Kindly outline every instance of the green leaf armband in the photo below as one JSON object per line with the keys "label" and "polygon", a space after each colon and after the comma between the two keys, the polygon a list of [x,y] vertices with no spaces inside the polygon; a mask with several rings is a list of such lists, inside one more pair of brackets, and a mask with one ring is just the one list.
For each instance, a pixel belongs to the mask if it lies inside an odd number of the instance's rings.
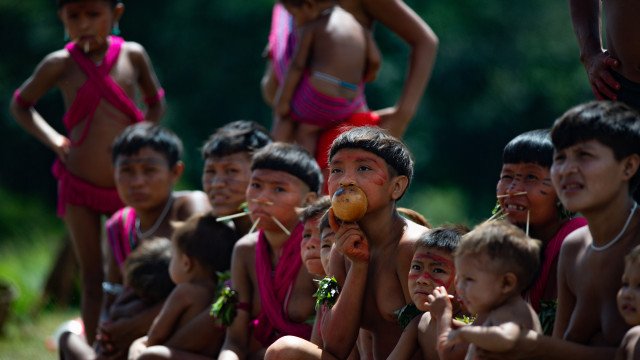
{"label": "green leaf armband", "polygon": [[316,311],[322,306],[326,306],[330,309],[336,302],[340,291],[340,287],[335,277],[326,277],[318,281],[318,288],[314,296],[316,299]]}
{"label": "green leaf armband", "polygon": [[220,292],[218,297],[211,307],[210,316],[214,317],[220,320],[224,326],[229,326],[233,321],[236,315],[237,311],[236,307],[238,302],[238,296],[236,291],[227,286],[225,286]]}

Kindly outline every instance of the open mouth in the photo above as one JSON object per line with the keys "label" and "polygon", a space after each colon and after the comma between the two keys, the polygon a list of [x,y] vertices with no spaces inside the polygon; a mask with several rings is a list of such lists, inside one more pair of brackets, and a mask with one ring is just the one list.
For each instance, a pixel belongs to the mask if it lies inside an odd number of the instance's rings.
{"label": "open mouth", "polygon": [[525,211],[528,209],[525,206],[517,204],[505,204],[505,209],[506,207],[507,212],[520,211]]}

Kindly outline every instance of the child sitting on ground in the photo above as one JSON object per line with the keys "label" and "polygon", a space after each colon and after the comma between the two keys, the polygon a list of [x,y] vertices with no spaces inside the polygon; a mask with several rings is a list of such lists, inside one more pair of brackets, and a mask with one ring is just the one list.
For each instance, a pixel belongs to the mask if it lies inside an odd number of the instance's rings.
{"label": "child sitting on ground", "polygon": [[296,46],[284,80],[276,93],[274,109],[275,115],[272,133],[275,140],[288,142],[295,141],[314,154],[320,131],[346,119],[355,113],[367,110],[363,83],[374,79],[380,62],[380,56],[373,42],[370,32],[360,25],[356,19],[333,0],[281,0],[282,4],[293,17],[297,30]]}
{"label": "child sitting on ground", "polygon": [[251,180],[246,194],[250,215],[254,225],[259,231],[248,234],[236,243],[232,257],[231,274],[232,285],[237,294],[237,314],[227,329],[225,341],[218,359],[245,358],[249,355],[261,357],[265,348],[282,335],[293,335],[309,339],[312,328],[306,321],[314,316],[314,300],[312,296],[316,287],[311,275],[303,268],[300,253],[303,226],[299,221],[296,208],[305,206],[316,200],[322,181],[320,170],[312,156],[299,146],[281,143],[271,143],[260,150],[253,156]]}
{"label": "child sitting on ground", "polygon": [[506,222],[492,221],[480,225],[463,237],[454,253],[456,274],[456,293],[468,311],[484,321],[481,325],[471,325],[452,330],[452,305],[445,286],[440,286],[428,297],[432,316],[437,319],[438,349],[441,359],[446,359],[454,345],[461,342],[470,343],[466,359],[475,359],[476,347],[492,351],[505,351],[513,348],[521,332],[531,329],[539,333],[542,331],[538,316],[528,303],[522,298],[521,292],[529,286],[539,266],[540,241],[528,238],[521,229]]}
{"label": "child sitting on ground", "polygon": [[[81,310],[88,341],[93,341],[98,323],[102,293],[103,265],[100,245],[101,215],[110,215],[123,205],[114,186],[113,169],[108,149],[114,139],[127,125],[145,120],[157,122],[164,113],[163,93],[144,48],[137,43],[127,42],[118,36],[118,22],[124,11],[124,5],[118,0],[57,0],[58,14],[71,41],[65,47],[46,56],[36,68],[31,76],[15,91],[11,104],[11,112],[20,125],[57,155],[52,171],[58,182],[58,216],[65,220],[80,268],[82,285]],[[66,108],[63,122],[68,134],[59,134],[34,108],[35,103],[54,86],[60,88]],[[146,114],[137,108],[134,101],[136,90],[140,90],[147,102]]]}
{"label": "child sitting on ground", "polygon": [[[404,329],[400,339],[388,359],[411,359],[417,351],[421,350],[423,359],[438,359],[436,341],[436,323],[429,312],[428,297],[438,286],[442,286],[451,294],[455,293],[454,281],[456,274],[453,257],[453,253],[457,248],[461,237],[469,231],[465,226],[445,226],[430,230],[421,236],[415,244],[415,250],[408,276],[408,286],[413,302],[402,309],[399,314],[399,320]],[[452,313],[455,318],[466,314],[458,302],[454,300]]]}
{"label": "child sitting on ground", "polygon": [[638,341],[640,337],[640,290],[640,251],[640,246],[636,246],[625,258],[625,269],[622,278],[622,284],[617,296],[617,302],[620,313],[628,325],[633,326],[625,335],[616,355],[616,359],[633,360],[640,358],[640,351],[637,347]]}
{"label": "child sitting on ground", "polygon": [[230,265],[230,256],[236,239],[234,231],[224,224],[219,223],[212,214],[192,217],[177,228],[172,239],[172,248],[173,252],[169,269],[170,275],[176,286],[167,299],[161,311],[154,321],[148,333],[146,345],[151,346],[163,343],[174,332],[210,305],[215,294],[217,283],[217,277],[216,272],[228,269]]}
{"label": "child sitting on ground", "polygon": [[324,277],[326,273],[322,263],[320,255],[321,245],[321,219],[324,214],[331,206],[331,202],[329,196],[323,196],[302,211],[300,219],[304,225],[301,246],[301,254],[302,260],[308,272],[313,276],[320,279]]}

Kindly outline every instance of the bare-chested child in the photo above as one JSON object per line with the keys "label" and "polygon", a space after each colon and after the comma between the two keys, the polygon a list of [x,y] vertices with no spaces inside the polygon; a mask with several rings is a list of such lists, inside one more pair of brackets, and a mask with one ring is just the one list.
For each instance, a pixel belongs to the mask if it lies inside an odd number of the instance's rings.
{"label": "bare-chested child", "polygon": [[[640,30],[640,2],[633,0],[613,0],[609,1],[591,0],[571,0],[570,5],[573,24],[580,50],[580,59],[586,70],[592,90],[597,99],[606,99],[622,101],[640,112]],[[601,42],[606,36],[606,43]]]}
{"label": "bare-chested child", "polygon": [[[401,337],[388,359],[411,359],[417,352],[422,354],[422,359],[438,359],[436,322],[429,313],[428,298],[438,285],[444,287],[448,293],[455,294],[454,282],[456,273],[453,257],[453,253],[458,246],[461,236],[467,233],[468,229],[463,226],[446,226],[433,229],[422,235],[416,243],[415,250],[408,276],[408,286],[413,302],[405,307],[399,315],[399,319],[404,329]],[[454,318],[465,314],[459,303],[454,300],[452,313]]]}
{"label": "bare-chested child", "polygon": [[[120,37],[109,35],[115,30],[125,6],[117,0],[58,0],[58,14],[71,41],[64,49],[53,52],[44,58],[31,76],[15,91],[10,111],[25,130],[54,151],[57,156],[52,172],[58,181],[58,216],[62,217],[70,233],[81,271],[82,285],[82,316],[88,338],[94,338],[99,316],[102,295],[101,284],[103,276],[100,242],[101,226],[100,215],[112,213],[123,206],[114,185],[113,170],[109,149],[114,138],[129,124],[145,120],[157,122],[164,112],[163,93],[144,48],[136,43],[123,41]],[[54,86],[61,90],[67,112],[63,121],[69,135],[60,135],[35,109],[33,104]],[[137,87],[148,102],[146,113],[142,113],[133,101]]]}
{"label": "bare-chested child", "polygon": [[283,82],[275,95],[275,113],[272,133],[275,140],[288,142],[295,141],[314,154],[320,132],[345,120],[355,113],[367,110],[364,92],[364,82],[373,80],[380,64],[380,58],[369,31],[362,27],[353,16],[338,5],[335,0],[280,0],[294,20],[297,30],[296,45]]}
{"label": "bare-chested child", "polygon": [[284,335],[294,335],[309,339],[312,327],[306,322],[314,317],[314,300],[312,296],[316,287],[312,277],[302,266],[300,251],[303,226],[295,209],[307,205],[316,200],[322,181],[320,169],[311,155],[299,146],[281,143],[272,143],[255,153],[251,167],[252,173],[246,196],[251,218],[258,230],[245,236],[236,243],[232,257],[231,272],[232,287],[237,291],[237,314],[227,329],[225,341],[218,359],[243,359],[254,356],[261,357],[264,350],[278,338]]}
{"label": "bare-chested child", "polygon": [[640,246],[636,246],[625,258],[625,269],[622,278],[622,284],[617,296],[617,300],[618,308],[625,321],[629,326],[634,326],[625,334],[615,359],[624,360],[634,360],[640,358],[640,349],[638,349],[638,340],[640,337]]}
{"label": "bare-chested child", "polygon": [[176,286],[165,302],[163,308],[155,319],[148,333],[145,345],[150,346],[164,343],[172,334],[210,305],[214,297],[217,285],[217,277],[216,272],[229,268],[230,262],[230,256],[236,239],[235,232],[229,227],[216,221],[212,213],[191,218],[177,228],[172,238],[172,256],[169,268],[170,275]]}
{"label": "bare-chested child", "polygon": [[463,237],[454,253],[456,272],[456,293],[460,300],[468,311],[484,321],[479,325],[471,325],[452,329],[452,306],[445,287],[440,285],[428,298],[433,318],[438,318],[438,351],[441,358],[447,358],[454,345],[462,342],[470,344],[465,359],[476,359],[476,348],[494,351],[504,351],[512,349],[522,331],[531,330],[541,333],[542,329],[537,315],[531,306],[521,297],[522,291],[528,287],[533,280],[539,265],[540,241],[529,238],[521,229],[507,222],[499,221],[490,221],[480,225]]}
{"label": "bare-chested child", "polygon": [[300,219],[304,225],[300,250],[303,263],[310,274],[317,279],[323,278],[326,274],[320,255],[321,247],[321,221],[322,217],[331,205],[329,196],[323,196],[304,209],[300,215]]}
{"label": "bare-chested child", "polygon": [[402,329],[397,320],[396,312],[412,300],[406,280],[414,250],[414,244],[426,228],[405,219],[396,212],[396,203],[406,191],[413,173],[413,161],[409,151],[405,145],[382,129],[369,127],[358,127],[341,134],[332,145],[330,155],[329,193],[333,194],[341,187],[352,184],[362,189],[368,200],[368,207],[363,218],[356,222],[341,224],[335,235],[336,247],[346,257],[342,265],[347,268],[346,277],[336,304],[325,315],[322,328],[323,347],[289,337],[269,348],[269,359],[333,357],[343,359],[349,355],[357,340],[360,328],[368,330],[372,337],[372,351],[375,359],[384,359],[390,354],[401,335]]}
{"label": "bare-chested child", "polygon": [[561,249],[558,268],[558,306],[553,337],[542,336],[530,332],[521,336],[515,349],[511,352],[503,354],[503,358],[513,358],[578,359],[602,359],[613,358],[629,326],[624,321],[617,308],[616,298],[624,268],[624,256],[640,243],[640,213],[631,195],[638,183],[638,167],[640,163],[640,115],[621,102],[596,101],[576,106],[565,113],[553,125],[551,136],[555,148],[551,174],[552,182],[560,199],[567,210],[582,213],[590,225],[572,233],[564,242]]}

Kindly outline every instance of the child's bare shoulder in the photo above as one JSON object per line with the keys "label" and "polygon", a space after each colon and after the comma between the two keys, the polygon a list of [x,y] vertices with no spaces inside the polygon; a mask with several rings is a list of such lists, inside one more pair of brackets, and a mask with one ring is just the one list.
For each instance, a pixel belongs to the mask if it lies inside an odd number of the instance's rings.
{"label": "child's bare shoulder", "polygon": [[635,360],[640,359],[640,352],[638,339],[640,338],[640,326],[634,326],[633,328],[629,329],[625,335],[619,348],[617,353],[616,359]]}
{"label": "child's bare shoulder", "polygon": [[574,231],[567,236],[562,244],[560,254],[560,261],[574,261],[577,253],[585,247],[587,246],[591,238],[591,235],[587,226],[578,229]]}
{"label": "child's bare shoulder", "polygon": [[429,312],[424,312],[420,317],[418,325],[418,332],[421,333],[426,333],[431,331],[433,327],[434,326],[430,326],[436,322],[431,322],[432,318]]}
{"label": "child's bare shoulder", "polygon": [[234,246],[234,253],[238,253],[239,255],[248,253],[251,254],[255,254],[255,251],[258,239],[258,232],[254,232],[245,235],[238,240]]}
{"label": "child's bare shoulder", "polygon": [[61,49],[51,53],[44,57],[36,69],[36,73],[44,73],[50,76],[61,76],[73,61],[69,52],[65,49]]}
{"label": "child's bare shoulder", "polygon": [[130,60],[134,65],[139,66],[148,64],[150,61],[146,51],[144,47],[140,44],[136,42],[127,41],[123,43],[122,48],[121,48],[123,52]]}
{"label": "child's bare shoulder", "polygon": [[203,192],[199,190],[190,191],[186,190],[182,191],[178,191],[174,192],[177,220],[185,220],[191,216],[196,214],[203,213],[210,210],[211,208],[207,195]]}
{"label": "child's bare shoulder", "polygon": [[524,329],[532,329],[539,332],[541,329],[539,322],[538,316],[528,303],[522,299],[518,294],[513,301],[508,302],[491,312],[485,323],[489,325],[499,325],[511,322],[516,324]]}

